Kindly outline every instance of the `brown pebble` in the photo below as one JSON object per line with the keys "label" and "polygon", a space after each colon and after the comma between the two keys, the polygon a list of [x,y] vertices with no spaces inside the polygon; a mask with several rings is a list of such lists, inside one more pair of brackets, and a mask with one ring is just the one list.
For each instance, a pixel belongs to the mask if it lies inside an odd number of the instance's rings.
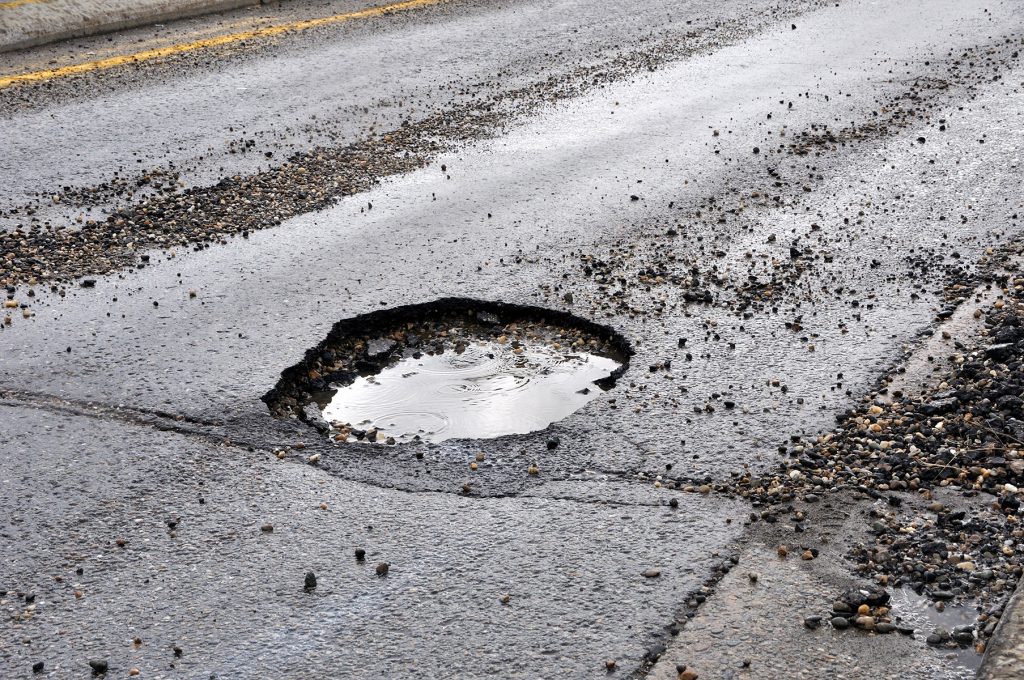
{"label": "brown pebble", "polygon": [[376,574],[381,577],[388,575],[390,564],[385,562],[380,562],[376,567]]}
{"label": "brown pebble", "polygon": [[867,630],[872,630],[875,625],[875,621],[873,617],[869,616],[858,616],[855,620],[856,625],[860,628]]}
{"label": "brown pebble", "polygon": [[605,668],[610,671],[614,670],[616,667],[616,661],[613,659],[609,659],[605,661]]}
{"label": "brown pebble", "polygon": [[271,533],[275,530],[274,529],[273,525],[269,523],[266,523],[261,526],[261,531],[265,533]]}

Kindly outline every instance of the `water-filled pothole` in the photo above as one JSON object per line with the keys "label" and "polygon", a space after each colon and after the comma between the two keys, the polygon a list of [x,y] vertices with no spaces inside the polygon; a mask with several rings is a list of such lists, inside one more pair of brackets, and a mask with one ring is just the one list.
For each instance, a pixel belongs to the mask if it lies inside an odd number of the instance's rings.
{"label": "water-filled pothole", "polygon": [[941,640],[931,639],[927,644],[937,651],[945,653],[950,664],[945,668],[946,678],[973,678],[982,661],[982,653],[974,647],[979,638],[976,632],[978,612],[967,606],[950,604],[938,611],[931,599],[906,588],[901,588],[893,592],[891,606],[900,623],[914,627],[923,639],[935,634]]}
{"label": "water-filled pothole", "polygon": [[285,371],[277,387],[263,398],[277,416],[298,416],[335,441],[393,444],[461,438],[487,438],[538,431],[568,416],[612,386],[626,368],[631,351],[627,341],[611,329],[564,313],[535,307],[450,298],[431,303],[384,310],[338,322],[323,343],[308,352],[303,362]]}

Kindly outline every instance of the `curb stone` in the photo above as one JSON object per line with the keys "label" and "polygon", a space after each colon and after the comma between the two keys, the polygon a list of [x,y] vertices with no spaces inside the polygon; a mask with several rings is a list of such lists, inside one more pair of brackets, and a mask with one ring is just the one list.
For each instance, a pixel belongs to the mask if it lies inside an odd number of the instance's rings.
{"label": "curb stone", "polygon": [[977,675],[978,680],[1006,680],[1010,678],[1024,678],[1024,581],[1022,581],[1006,605],[997,627],[991,638]]}

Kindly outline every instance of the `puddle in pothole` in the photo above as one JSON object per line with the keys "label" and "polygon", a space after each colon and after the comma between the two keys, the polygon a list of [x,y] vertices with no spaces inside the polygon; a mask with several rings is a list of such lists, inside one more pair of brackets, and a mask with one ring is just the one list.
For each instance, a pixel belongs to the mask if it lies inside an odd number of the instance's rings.
{"label": "puddle in pothole", "polygon": [[393,444],[422,441],[435,442],[456,438],[477,439],[535,432],[561,420],[611,388],[626,369],[633,351],[626,339],[612,329],[558,310],[448,297],[434,302],[378,311],[337,322],[325,340],[308,352],[301,362],[285,370],[276,387],[263,397],[275,416],[300,418],[334,441]]}
{"label": "puddle in pothole", "polygon": [[323,416],[331,425],[335,440],[343,433],[345,440],[399,443],[419,440],[436,442],[456,438],[488,438],[536,431],[571,414],[596,397],[603,390],[596,382],[608,378],[621,364],[613,359],[578,351],[563,351],[547,345],[518,345],[481,342],[434,354],[415,353],[371,376],[357,378],[353,383],[336,391],[323,406]]}
{"label": "puddle in pothole", "polygon": [[[978,613],[975,609],[966,606],[948,605],[941,611],[935,610],[933,601],[904,587],[893,591],[891,602],[892,612],[898,617],[899,621],[914,628],[916,637],[924,638],[940,629],[948,633],[976,626]],[[976,637],[971,641],[958,642],[952,640],[936,645],[928,645],[931,649],[943,655],[951,663],[943,677],[961,679],[974,678],[983,658],[974,648]]]}

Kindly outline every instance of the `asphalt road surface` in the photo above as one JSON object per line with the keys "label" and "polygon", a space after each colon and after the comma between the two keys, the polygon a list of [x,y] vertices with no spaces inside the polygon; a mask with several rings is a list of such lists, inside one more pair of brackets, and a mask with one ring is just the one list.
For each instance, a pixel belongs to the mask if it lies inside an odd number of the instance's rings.
{"label": "asphalt road surface", "polygon": [[[288,3],[0,55],[0,278],[9,287],[0,347],[0,676],[85,677],[93,660],[111,677],[477,677],[756,678],[971,677],[982,658],[984,621],[967,647],[926,644],[929,632],[997,614],[1021,572],[1012,536],[1002,583],[936,611],[932,599],[893,588],[892,614],[915,623],[913,636],[831,628],[832,603],[851,586],[888,581],[850,557],[874,536],[891,487],[910,509],[936,499],[972,514],[992,503],[944,485],[928,498],[895,484],[878,491],[823,482],[815,495],[784,496],[781,509],[736,490],[737,479],[769,477],[850,409],[869,403],[900,369],[908,391],[929,380],[956,343],[975,339],[973,291],[1021,235],[1024,132],[1024,6],[1012,0],[556,2],[448,0],[369,11],[359,2]],[[298,419],[276,419],[260,398],[343,318],[451,296],[554,308],[614,328],[633,345],[630,367],[613,389],[542,432],[481,440],[391,447],[335,444]]]}

